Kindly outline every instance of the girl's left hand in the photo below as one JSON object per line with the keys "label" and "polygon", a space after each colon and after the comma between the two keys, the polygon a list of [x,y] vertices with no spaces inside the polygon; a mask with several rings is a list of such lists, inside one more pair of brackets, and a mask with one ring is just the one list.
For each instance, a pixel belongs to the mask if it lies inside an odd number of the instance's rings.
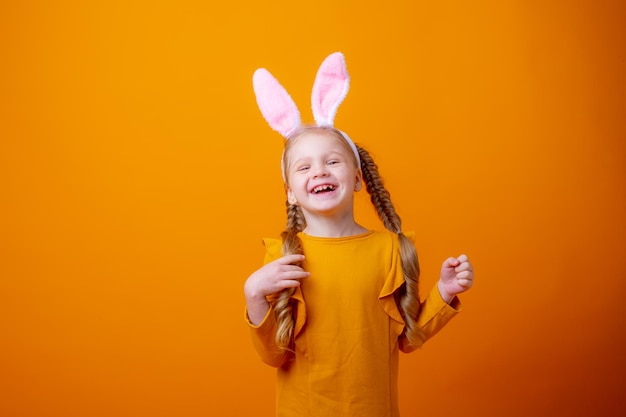
{"label": "girl's left hand", "polygon": [[440,279],[438,285],[439,292],[444,300],[449,303],[456,295],[470,289],[473,285],[474,275],[473,268],[466,255],[461,255],[457,258],[452,257],[445,260],[442,266]]}

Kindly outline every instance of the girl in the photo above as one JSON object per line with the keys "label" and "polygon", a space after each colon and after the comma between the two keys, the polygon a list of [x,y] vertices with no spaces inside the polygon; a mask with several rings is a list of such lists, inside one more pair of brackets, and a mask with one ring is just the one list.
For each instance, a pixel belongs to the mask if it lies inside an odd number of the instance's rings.
{"label": "girl", "polygon": [[[473,282],[473,269],[465,255],[444,261],[439,282],[421,304],[418,293],[419,269],[412,234],[402,232],[400,219],[396,213],[374,162],[366,150],[357,145],[344,133],[332,127],[336,110],[347,93],[349,81],[342,54],[336,53],[329,56],[320,67],[314,85],[312,99],[316,125],[302,126],[297,108],[283,87],[264,69],[256,70],[253,81],[259,107],[269,124],[286,138],[281,166],[287,194],[287,227],[280,239],[264,239],[267,252],[265,265],[250,276],[244,286],[247,320],[251,329],[253,343],[263,362],[277,368],[277,416],[398,416],[397,380],[398,374],[398,351],[412,352],[440,330],[461,309],[456,295],[469,289]],[[387,232],[370,231],[355,221],[353,211],[354,195],[364,184]]]}

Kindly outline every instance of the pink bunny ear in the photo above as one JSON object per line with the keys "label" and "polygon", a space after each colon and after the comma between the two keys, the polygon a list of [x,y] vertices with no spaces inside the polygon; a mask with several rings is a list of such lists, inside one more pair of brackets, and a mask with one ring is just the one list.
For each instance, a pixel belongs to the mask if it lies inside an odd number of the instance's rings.
{"label": "pink bunny ear", "polygon": [[284,88],[280,84],[267,70],[261,68],[256,70],[253,76],[253,85],[258,105],[263,116],[271,127],[285,137],[294,132],[301,124],[300,114],[295,103]]}
{"label": "pink bunny ear", "polygon": [[343,53],[337,52],[330,55],[324,60],[319,69],[314,84],[312,94],[312,107],[315,120],[318,125],[325,126],[333,126],[336,113],[339,106],[345,97],[349,89],[349,76],[347,72]]}

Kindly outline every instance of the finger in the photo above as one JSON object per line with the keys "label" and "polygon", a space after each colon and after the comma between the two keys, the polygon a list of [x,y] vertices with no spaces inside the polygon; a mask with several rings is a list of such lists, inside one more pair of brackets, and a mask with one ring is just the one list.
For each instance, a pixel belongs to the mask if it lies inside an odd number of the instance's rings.
{"label": "finger", "polygon": [[460,273],[458,272],[467,271],[473,271],[472,265],[468,262],[463,262],[455,268],[455,272]]}
{"label": "finger", "polygon": [[457,267],[460,263],[457,258],[452,257],[448,257],[443,263],[443,267],[446,268],[452,268]]}
{"label": "finger", "polygon": [[472,278],[472,273],[469,271],[463,271],[458,273],[457,274],[456,276],[457,280],[463,279],[464,280],[471,280]]}
{"label": "finger", "polygon": [[466,288],[470,288],[472,285],[472,281],[467,279],[457,279],[457,284],[462,287]]}
{"label": "finger", "polygon": [[281,275],[281,279],[284,280],[298,280],[306,278],[311,274],[309,272],[302,270],[298,270],[300,271],[293,270],[295,271],[287,271],[282,274]]}
{"label": "finger", "polygon": [[460,263],[468,262],[469,260],[467,255],[463,254],[462,254],[456,259],[458,259]]}
{"label": "finger", "polygon": [[282,276],[277,283],[278,286],[284,288],[291,288],[300,286],[302,280],[308,278],[310,275],[310,273],[306,271],[291,271]]}
{"label": "finger", "polygon": [[291,255],[286,255],[280,258],[275,261],[276,262],[283,265],[287,265],[296,263],[301,262],[305,259],[304,255],[300,254],[289,254]]}
{"label": "finger", "polygon": [[289,264],[287,265],[283,265],[278,268],[280,268],[279,270],[283,272],[302,271],[303,271],[303,268],[297,265]]}
{"label": "finger", "polygon": [[301,284],[302,283],[298,280],[285,280],[281,282],[280,288],[282,289],[299,287]]}

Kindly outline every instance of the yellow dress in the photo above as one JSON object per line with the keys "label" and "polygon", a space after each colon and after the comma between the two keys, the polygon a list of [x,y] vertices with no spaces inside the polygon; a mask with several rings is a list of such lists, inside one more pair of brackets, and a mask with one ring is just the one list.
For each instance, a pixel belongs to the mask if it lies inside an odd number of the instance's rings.
{"label": "yellow dress", "polygon": [[[394,300],[394,293],[404,281],[400,264],[398,237],[392,233],[371,231],[359,235],[341,238],[319,238],[300,233],[306,259],[303,266],[310,274],[293,296],[297,301],[294,352],[279,353],[274,342],[276,324],[272,307],[258,327],[249,323],[255,348],[264,362],[277,368],[277,416],[282,417],[349,417],[395,417],[399,416],[397,388],[399,350],[410,351],[400,336],[405,325]],[[457,299],[450,305],[443,301],[435,287],[423,303],[418,323],[427,340],[441,329],[460,309]],[[265,239],[266,263],[281,257],[281,241],[277,239]]]}

